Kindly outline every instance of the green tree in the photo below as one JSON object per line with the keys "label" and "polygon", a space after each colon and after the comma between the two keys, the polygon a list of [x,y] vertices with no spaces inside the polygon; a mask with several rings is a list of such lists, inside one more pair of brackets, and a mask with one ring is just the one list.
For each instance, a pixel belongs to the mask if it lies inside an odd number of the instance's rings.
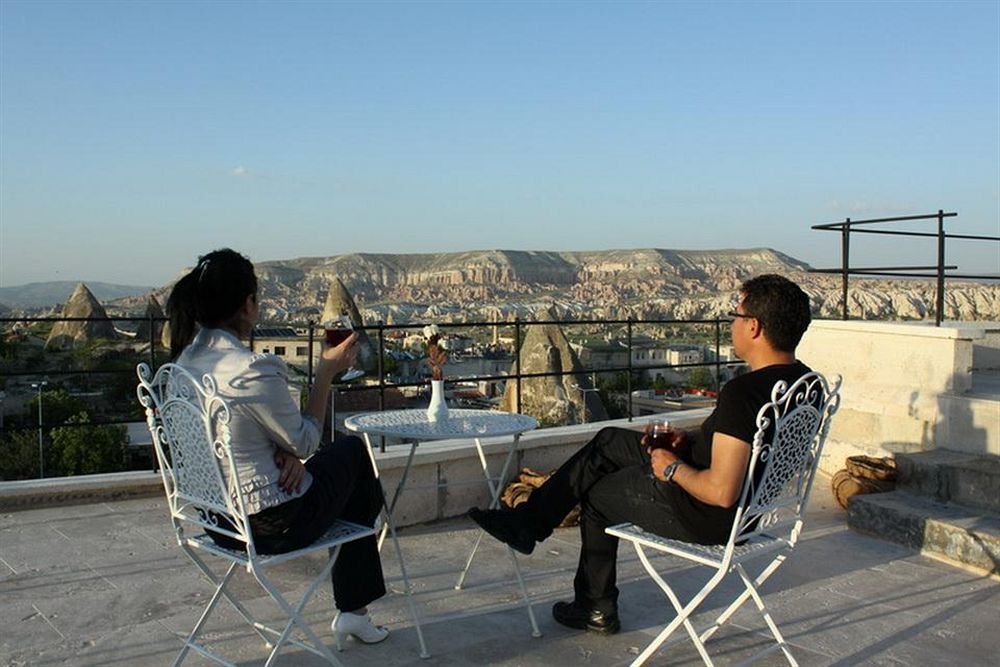
{"label": "green tree", "polygon": [[39,478],[39,459],[37,430],[18,430],[11,432],[0,440],[0,480],[9,481]]}
{"label": "green tree", "polygon": [[68,418],[67,426],[55,428],[51,432],[53,459],[57,470],[63,475],[72,475],[114,472],[124,469],[124,450],[126,442],[126,428],[120,425],[86,425],[91,419],[85,411]]}
{"label": "green tree", "polygon": [[694,388],[715,389],[715,380],[713,374],[708,368],[702,367],[695,367],[688,374],[688,383],[690,387]]}
{"label": "green tree", "polygon": [[[43,426],[49,424],[59,425],[65,423],[73,416],[85,411],[85,405],[80,399],[70,395],[64,388],[58,387],[51,390],[43,390],[41,394]],[[37,421],[39,396],[35,395],[29,403],[29,412]]]}

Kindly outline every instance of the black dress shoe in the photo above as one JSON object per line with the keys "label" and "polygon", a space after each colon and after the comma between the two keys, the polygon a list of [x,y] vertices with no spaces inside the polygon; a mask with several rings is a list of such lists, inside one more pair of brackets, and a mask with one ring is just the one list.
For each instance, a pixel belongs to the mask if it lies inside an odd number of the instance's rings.
{"label": "black dress shoe", "polygon": [[580,604],[574,600],[573,602],[556,602],[552,609],[553,618],[559,623],[570,628],[579,629],[601,634],[614,634],[619,632],[621,625],[617,613],[605,613]]}
{"label": "black dress shoe", "polygon": [[527,555],[532,553],[536,542],[527,529],[513,512],[497,510],[481,510],[477,508],[471,508],[468,512],[468,516],[485,531],[496,539],[508,545],[520,553]]}

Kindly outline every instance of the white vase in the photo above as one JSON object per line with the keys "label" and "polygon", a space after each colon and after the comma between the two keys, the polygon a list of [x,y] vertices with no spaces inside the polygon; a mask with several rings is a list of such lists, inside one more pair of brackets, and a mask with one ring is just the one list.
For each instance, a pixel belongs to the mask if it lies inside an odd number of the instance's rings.
{"label": "white vase", "polygon": [[432,391],[430,403],[427,409],[427,416],[429,421],[434,422],[448,418],[448,408],[444,394],[444,380],[432,380],[431,385]]}

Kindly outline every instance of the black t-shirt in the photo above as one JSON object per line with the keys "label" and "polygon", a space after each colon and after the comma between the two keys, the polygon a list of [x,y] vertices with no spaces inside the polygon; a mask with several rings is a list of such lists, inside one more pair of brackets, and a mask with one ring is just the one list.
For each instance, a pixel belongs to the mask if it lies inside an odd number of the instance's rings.
{"label": "black t-shirt", "polygon": [[[805,365],[798,361],[791,364],[779,364],[765,367],[735,378],[728,382],[720,393],[716,408],[702,424],[700,437],[696,439],[689,453],[685,458],[685,462],[699,469],[710,468],[713,435],[718,432],[737,438],[751,445],[756,431],[756,416],[762,406],[770,400],[772,389],[776,382],[784,380],[790,384],[811,370]],[[707,544],[724,544],[729,536],[735,515],[735,507],[724,508],[704,503],[690,495],[677,485],[671,485],[679,518],[686,528],[701,542]],[[765,442],[770,439],[770,434],[766,434]]]}

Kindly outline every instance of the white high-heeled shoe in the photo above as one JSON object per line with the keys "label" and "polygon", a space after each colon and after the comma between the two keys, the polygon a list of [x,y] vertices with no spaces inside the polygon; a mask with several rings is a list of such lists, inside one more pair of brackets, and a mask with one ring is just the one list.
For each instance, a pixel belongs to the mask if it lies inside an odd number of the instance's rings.
{"label": "white high-heeled shoe", "polygon": [[335,636],[338,652],[343,650],[342,643],[344,638],[348,635],[365,644],[374,644],[383,641],[387,638],[389,631],[386,627],[374,625],[371,621],[370,616],[340,611],[331,624],[331,628]]}

